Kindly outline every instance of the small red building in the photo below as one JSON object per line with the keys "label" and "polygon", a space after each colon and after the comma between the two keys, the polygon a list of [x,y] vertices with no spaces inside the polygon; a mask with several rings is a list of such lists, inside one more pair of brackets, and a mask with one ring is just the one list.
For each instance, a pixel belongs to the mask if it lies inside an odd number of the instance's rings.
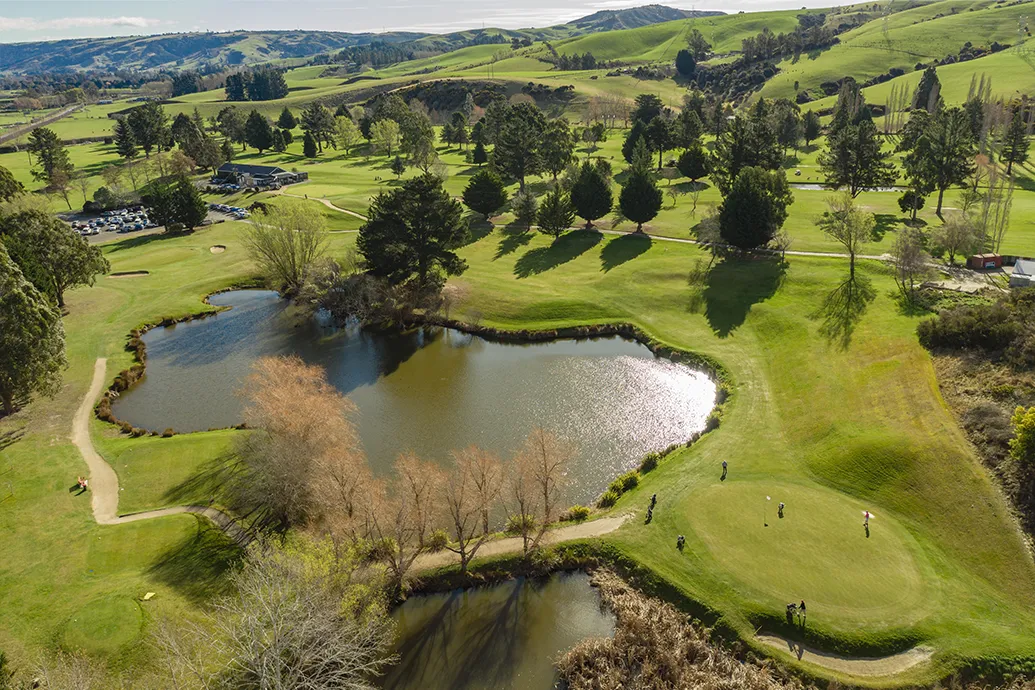
{"label": "small red building", "polygon": [[1003,257],[997,254],[979,254],[970,257],[967,263],[968,267],[977,270],[994,269],[1003,267]]}

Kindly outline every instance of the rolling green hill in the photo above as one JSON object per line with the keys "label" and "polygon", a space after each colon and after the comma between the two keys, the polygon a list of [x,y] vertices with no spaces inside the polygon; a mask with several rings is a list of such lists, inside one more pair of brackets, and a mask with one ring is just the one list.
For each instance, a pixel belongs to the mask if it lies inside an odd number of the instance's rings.
{"label": "rolling green hill", "polygon": [[842,35],[838,44],[817,53],[784,60],[777,65],[781,71],[767,83],[760,93],[767,97],[794,97],[797,91],[809,91],[810,95],[823,95],[819,85],[850,75],[861,83],[896,68],[912,73],[918,63],[928,64],[957,54],[967,42],[978,48],[988,48],[994,43],[1015,45],[1029,37],[1020,29],[1031,9],[1030,3],[1014,4],[995,3],[988,0],[942,0],[891,15],[886,19],[876,19]]}
{"label": "rolling green hill", "polygon": [[149,36],[75,39],[57,41],[5,44],[0,51],[0,73],[29,74],[49,71],[86,70],[168,70],[233,67],[294,58],[304,58],[377,42],[400,43],[419,53],[443,53],[488,40],[507,41],[513,38],[528,38],[532,40],[558,40],[592,33],[634,28],[672,20],[717,15],[722,12],[680,10],[660,5],[649,5],[627,9],[600,11],[565,24],[539,29],[508,30],[489,28],[440,35],[408,32],[354,33],[311,31],[248,31],[168,34]]}

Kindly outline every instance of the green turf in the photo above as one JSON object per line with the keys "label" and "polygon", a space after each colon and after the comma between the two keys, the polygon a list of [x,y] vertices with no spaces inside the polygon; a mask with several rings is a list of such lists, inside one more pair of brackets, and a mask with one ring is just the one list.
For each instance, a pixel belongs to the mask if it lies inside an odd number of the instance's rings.
{"label": "green turf", "polygon": [[[89,494],[79,496],[69,490],[86,467],[69,439],[72,416],[89,384],[95,358],[107,356],[109,379],[132,362],[123,347],[129,330],[164,315],[183,315],[204,309],[200,296],[252,275],[234,224],[226,223],[181,239],[131,238],[104,247],[114,272],[146,267],[152,274],[145,278],[122,279],[100,278],[96,286],[71,293],[65,319],[69,364],[62,390],[54,401],[40,400],[12,418],[0,420],[0,577],[0,647],[28,664],[40,650],[61,646],[101,652],[115,668],[146,664],[150,654],[140,643],[140,615],[130,616],[128,603],[153,590],[158,595],[144,606],[149,615],[190,613],[192,602],[221,587],[218,575],[230,554],[225,543],[211,535],[207,523],[189,514],[113,527],[99,527],[93,522]],[[177,477],[175,464],[189,457],[127,451],[122,461],[144,457],[138,466],[117,468],[128,483],[122,512],[160,504],[164,492]],[[105,454],[108,441],[120,452],[115,432],[95,422],[99,446]],[[198,444],[187,436],[170,439],[138,439],[142,447],[150,441],[170,441],[162,450]],[[227,245],[227,252],[215,255],[207,249],[214,244]]]}
{"label": "green turf", "polygon": [[[498,230],[463,250],[471,269],[458,281],[467,297],[453,312],[506,328],[548,327],[597,321],[632,321],[666,342],[715,356],[729,368],[737,388],[722,427],[692,449],[667,460],[615,508],[639,511],[651,492],[660,495],[652,526],[632,522],[611,538],[619,547],[693,598],[712,608],[743,634],[774,617],[788,598],[807,598],[814,633],[863,651],[892,648],[904,639],[923,641],[938,649],[938,665],[920,674],[921,681],[967,658],[1035,653],[1025,627],[1035,623],[1032,568],[1011,518],[939,398],[929,358],[915,340],[915,318],[899,312],[890,279],[874,264],[860,269],[875,285],[875,298],[857,324],[847,349],[821,334],[834,315],[822,315],[821,304],[847,273],[844,260],[792,258],[787,268],[765,261],[719,263],[700,287],[686,284],[689,267],[704,254],[692,246],[655,241],[645,252],[622,237],[585,244],[579,231],[551,243],[537,236],[518,241]],[[0,573],[6,622],[0,629],[0,644],[18,654],[52,643],[86,645],[125,664],[140,663],[133,644],[140,624],[128,602],[146,591],[158,591],[155,610],[184,610],[219,584],[210,568],[200,584],[190,579],[182,562],[209,564],[191,515],[104,529],[92,524],[87,501],[66,491],[83,466],[67,440],[70,416],[87,384],[94,356],[109,356],[109,377],[131,362],[122,346],[128,329],[146,322],[203,309],[200,295],[251,275],[236,223],[225,223],[184,238],[131,238],[104,247],[115,271],[150,270],[147,278],[101,279],[96,287],[72,292],[67,320],[71,364],[65,389],[55,402],[41,401],[0,427],[26,434],[6,451],[17,499],[0,505],[0,547],[8,556]],[[234,432],[135,439],[120,437],[108,426],[94,421],[93,432],[100,451],[113,463],[124,485],[120,508],[124,512],[172,504],[169,491],[223,450]],[[765,494],[788,504],[787,517],[760,526]],[[862,535],[861,510],[876,512],[871,539]],[[687,534],[688,550],[682,557],[672,546],[675,533]],[[339,256],[354,235],[334,235],[333,252]],[[723,483],[717,478],[720,459],[730,460],[731,476]],[[208,252],[213,243],[228,246],[222,255]],[[530,254],[537,256],[535,271],[524,270]],[[184,500],[201,501],[210,495],[200,492]]]}

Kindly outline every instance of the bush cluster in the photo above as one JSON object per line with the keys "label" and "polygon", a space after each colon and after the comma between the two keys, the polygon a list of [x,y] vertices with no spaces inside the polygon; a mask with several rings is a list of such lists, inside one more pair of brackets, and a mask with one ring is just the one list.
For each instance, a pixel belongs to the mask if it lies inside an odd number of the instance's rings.
{"label": "bush cluster", "polygon": [[635,469],[618,477],[611,482],[608,489],[598,500],[598,507],[604,508],[608,508],[614,505],[622,494],[635,488],[639,482],[639,472]]}
{"label": "bush cluster", "polygon": [[531,515],[515,515],[508,518],[505,528],[505,532],[512,535],[519,534],[523,531],[523,527],[527,527],[529,530],[534,529],[536,522],[535,516]]}
{"label": "bush cluster", "polygon": [[426,541],[425,546],[428,551],[435,552],[441,551],[446,548],[449,542],[449,535],[445,530],[439,529],[434,531],[433,531]]}
{"label": "bush cluster", "polygon": [[614,506],[621,494],[613,489],[609,489],[601,495],[597,502],[597,507],[605,509]]}
{"label": "bush cluster", "polygon": [[985,304],[965,304],[941,311],[938,316],[921,322],[918,326],[918,334],[921,344],[930,349],[939,348],[963,350],[975,349],[994,354],[1001,353],[1009,363],[1019,368],[1035,366],[1035,290],[1021,290],[993,303]]}
{"label": "bush cluster", "polygon": [[577,504],[570,507],[566,513],[562,514],[561,521],[582,523],[589,517],[591,510],[589,507]]}
{"label": "bush cluster", "polygon": [[642,475],[648,473],[656,469],[661,458],[661,454],[654,452],[646,454],[641,462],[639,467],[639,471]]}

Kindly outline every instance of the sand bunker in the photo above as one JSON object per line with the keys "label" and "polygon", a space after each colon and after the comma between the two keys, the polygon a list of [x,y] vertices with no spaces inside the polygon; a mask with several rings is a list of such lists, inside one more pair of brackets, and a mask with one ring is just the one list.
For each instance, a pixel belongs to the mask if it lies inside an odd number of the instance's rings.
{"label": "sand bunker", "polygon": [[223,253],[226,249],[226,247],[222,245],[215,245],[210,248],[210,252],[214,254]]}

